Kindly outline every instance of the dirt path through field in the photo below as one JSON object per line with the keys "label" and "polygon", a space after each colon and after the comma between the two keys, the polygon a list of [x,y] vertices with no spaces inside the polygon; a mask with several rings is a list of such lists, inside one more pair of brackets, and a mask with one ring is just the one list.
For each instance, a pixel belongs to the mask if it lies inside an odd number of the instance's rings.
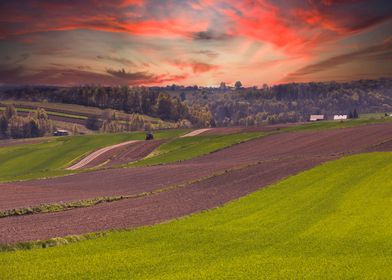
{"label": "dirt path through field", "polygon": [[198,129],[188,133],[184,135],[180,136],[181,138],[186,137],[190,137],[198,135],[210,130],[212,128],[206,128],[204,129]]}
{"label": "dirt path through field", "polygon": [[117,144],[102,148],[90,154],[81,160],[77,163],[65,169],[70,170],[75,170],[80,169],[87,165],[94,160],[100,156],[114,149],[131,144],[139,141],[141,140],[133,140],[129,141]]}

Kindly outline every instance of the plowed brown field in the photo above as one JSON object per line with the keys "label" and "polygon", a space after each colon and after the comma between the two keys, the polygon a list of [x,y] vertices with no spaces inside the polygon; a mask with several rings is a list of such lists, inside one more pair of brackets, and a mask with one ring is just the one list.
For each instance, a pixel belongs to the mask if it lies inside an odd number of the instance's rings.
{"label": "plowed brown field", "polygon": [[156,148],[164,142],[164,140],[154,140],[150,141],[142,141],[133,143],[128,145],[124,147],[120,147],[109,151],[98,157],[84,167],[85,168],[89,168],[97,166],[103,164],[102,167],[109,167],[117,165],[126,164],[130,162],[136,161],[145,157],[149,154]]}

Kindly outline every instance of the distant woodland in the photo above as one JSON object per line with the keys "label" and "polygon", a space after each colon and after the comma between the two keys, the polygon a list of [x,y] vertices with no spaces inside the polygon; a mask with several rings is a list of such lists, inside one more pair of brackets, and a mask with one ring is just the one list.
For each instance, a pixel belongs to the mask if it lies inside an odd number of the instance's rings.
{"label": "distant woodland", "polygon": [[247,125],[259,125],[265,123],[282,123],[304,121],[309,121],[309,114],[323,114],[330,118],[335,114],[348,114],[356,109],[359,113],[386,112],[392,112],[392,79],[380,79],[378,80],[362,80],[344,83],[331,82],[325,83],[295,83],[279,85],[270,87],[266,85],[261,89],[253,88],[227,88],[223,83],[219,89],[214,89],[182,90],[178,88],[174,91],[179,92],[181,97],[190,105],[208,106],[213,118],[213,122],[218,126]]}
{"label": "distant woodland", "polygon": [[165,87],[113,87],[87,86],[70,88],[56,87],[26,87],[2,88],[0,99],[7,99],[58,102],[122,110],[128,113],[143,114],[171,121],[189,120],[195,127],[214,126],[254,125],[307,121],[310,114],[324,114],[328,116],[335,114],[347,114],[355,109],[360,113],[381,112],[392,112],[392,78],[383,78],[376,80],[363,80],[340,83],[336,82],[310,83],[295,83],[270,86],[244,88],[239,81],[234,87],[228,87],[223,83],[217,88],[186,87],[174,85]]}
{"label": "distant woodland", "polygon": [[0,139],[9,137],[14,138],[23,138],[40,137],[49,134],[53,132],[53,124],[49,119],[45,110],[43,109],[39,109],[31,113],[26,116],[19,116],[14,106],[7,106],[4,111],[5,112],[0,112]]}
{"label": "distant woodland", "polygon": [[194,126],[199,127],[210,126],[212,118],[211,114],[207,106],[202,107],[197,104],[189,106],[179,98],[170,96],[169,94],[161,90],[154,90],[142,87],[132,88],[124,86],[122,87],[109,87],[85,86],[83,87],[64,88],[56,87],[23,87],[3,89],[0,95],[0,100],[12,99],[16,100],[41,101],[55,102],[73,104],[96,107],[104,109],[112,109],[121,110],[127,113],[136,114],[142,114],[162,119],[168,121],[181,122],[181,120],[189,120]]}

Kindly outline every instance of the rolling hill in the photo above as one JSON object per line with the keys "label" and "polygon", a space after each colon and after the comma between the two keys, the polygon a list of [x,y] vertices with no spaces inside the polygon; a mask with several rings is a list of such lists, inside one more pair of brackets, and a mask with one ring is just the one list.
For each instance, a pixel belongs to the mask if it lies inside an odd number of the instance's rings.
{"label": "rolling hill", "polygon": [[0,276],[4,279],[73,279],[78,278],[123,279],[129,277],[136,279],[269,279],[273,278],[286,279],[387,279],[391,277],[392,246],[391,191],[392,153],[372,153],[353,156],[327,163],[287,179],[219,208],[165,224],[128,231],[112,232],[101,238],[53,248],[0,253]]}

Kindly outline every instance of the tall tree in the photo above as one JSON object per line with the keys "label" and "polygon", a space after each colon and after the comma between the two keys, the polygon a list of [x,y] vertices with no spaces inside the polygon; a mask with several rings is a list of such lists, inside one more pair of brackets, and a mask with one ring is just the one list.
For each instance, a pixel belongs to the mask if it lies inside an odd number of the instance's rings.
{"label": "tall tree", "polygon": [[242,84],[241,81],[237,81],[235,84],[235,88],[238,90],[242,88]]}
{"label": "tall tree", "polygon": [[0,114],[0,136],[5,136],[7,132],[8,126],[8,121],[5,116],[4,114]]}
{"label": "tall tree", "polygon": [[358,113],[356,109],[356,107],[353,112],[353,118],[356,119],[359,117]]}
{"label": "tall tree", "polygon": [[165,119],[170,119],[171,113],[172,104],[170,99],[169,96],[168,96],[164,94],[160,94],[158,98],[157,105],[157,114],[160,118]]}
{"label": "tall tree", "polygon": [[12,117],[17,115],[17,112],[14,106],[15,105],[7,105],[5,109],[4,115],[7,120],[11,119]]}

